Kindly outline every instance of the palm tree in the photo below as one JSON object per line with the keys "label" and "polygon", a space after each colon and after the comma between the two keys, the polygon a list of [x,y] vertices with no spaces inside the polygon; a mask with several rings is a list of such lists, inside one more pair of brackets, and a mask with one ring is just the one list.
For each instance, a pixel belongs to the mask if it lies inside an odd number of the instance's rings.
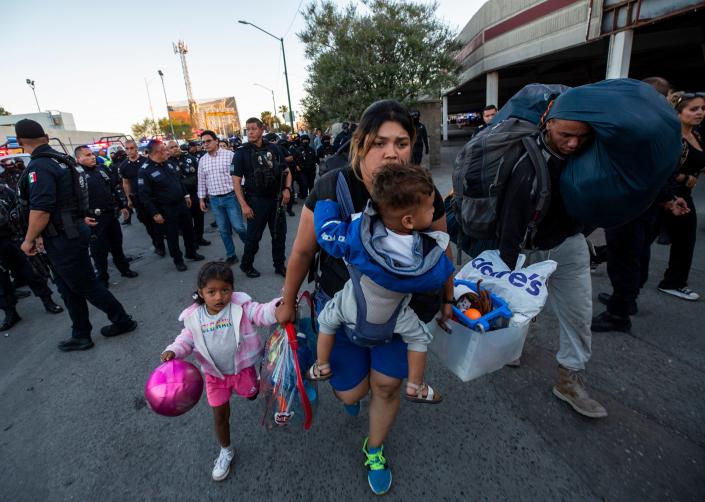
{"label": "palm tree", "polygon": [[262,121],[268,129],[272,130],[276,121],[276,117],[274,117],[270,111],[265,111],[261,112],[260,117]]}

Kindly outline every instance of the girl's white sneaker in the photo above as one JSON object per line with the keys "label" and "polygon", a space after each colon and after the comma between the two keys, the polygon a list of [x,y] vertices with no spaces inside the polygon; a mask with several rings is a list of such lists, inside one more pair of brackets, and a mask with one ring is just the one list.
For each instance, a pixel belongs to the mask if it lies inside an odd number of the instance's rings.
{"label": "girl's white sneaker", "polygon": [[212,473],[212,477],[214,481],[221,481],[225,479],[228,475],[230,470],[230,466],[232,461],[234,457],[234,452],[232,448],[222,448],[218,457],[214,462],[214,467]]}

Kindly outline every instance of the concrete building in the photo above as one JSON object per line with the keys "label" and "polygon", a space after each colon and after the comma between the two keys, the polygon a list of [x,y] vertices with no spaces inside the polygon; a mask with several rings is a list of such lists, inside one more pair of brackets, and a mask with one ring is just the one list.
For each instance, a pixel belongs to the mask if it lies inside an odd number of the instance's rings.
{"label": "concrete building", "polygon": [[14,125],[19,121],[26,118],[38,122],[44,129],[47,134],[50,138],[58,138],[71,152],[76,146],[95,143],[100,137],[120,135],[124,133],[93,131],[81,131],[76,129],[76,125],[72,113],[53,111],[40,112],[24,114],[16,114],[4,116],[0,116],[0,145],[4,145],[8,141],[8,137],[13,139],[15,135]]}
{"label": "concrete building", "polygon": [[462,68],[458,85],[444,93],[442,100],[442,132],[444,140],[448,138],[448,114],[480,111],[486,104],[501,105],[526,84],[537,82],[576,86],[609,78],[661,76],[667,79],[678,89],[697,91],[702,89],[705,71],[705,0],[489,0],[466,24],[458,38],[463,47],[456,57]]}

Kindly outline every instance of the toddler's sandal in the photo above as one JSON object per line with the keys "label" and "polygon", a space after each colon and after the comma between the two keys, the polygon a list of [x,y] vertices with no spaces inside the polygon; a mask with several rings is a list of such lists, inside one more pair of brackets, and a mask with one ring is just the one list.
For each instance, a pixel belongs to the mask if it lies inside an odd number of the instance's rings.
{"label": "toddler's sandal", "polygon": [[[306,379],[314,381],[322,381],[330,379],[332,376],[332,372],[328,363],[319,365],[316,361],[309,369],[306,374]],[[322,373],[322,370],[328,370],[328,373]]]}
{"label": "toddler's sandal", "polygon": [[[425,383],[420,384],[415,384],[411,382],[407,382],[407,391],[404,396],[406,400],[416,403],[427,404],[439,404],[443,399],[441,395],[436,393],[433,388]],[[409,387],[415,390],[416,394],[413,395],[408,393]],[[426,390],[426,396],[424,396],[424,390]]]}

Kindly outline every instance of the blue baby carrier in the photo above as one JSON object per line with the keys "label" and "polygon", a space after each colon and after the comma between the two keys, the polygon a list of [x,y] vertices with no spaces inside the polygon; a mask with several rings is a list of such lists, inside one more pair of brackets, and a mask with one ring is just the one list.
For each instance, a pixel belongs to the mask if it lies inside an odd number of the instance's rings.
{"label": "blue baby carrier", "polygon": [[[343,323],[343,329],[348,338],[355,344],[366,347],[373,347],[390,343],[394,335],[393,331],[403,303],[401,300],[389,319],[383,324],[372,324],[367,319],[367,303],[360,283],[361,275],[356,268],[347,263],[346,264],[353,286],[357,310],[356,322],[354,330]],[[338,174],[336,186],[336,196],[341,212],[341,219],[348,219],[355,212],[351,194],[345,178],[342,171]]]}
{"label": "blue baby carrier", "polygon": [[[354,329],[343,324],[343,330],[350,340],[357,345],[365,347],[374,347],[389,343],[392,341],[397,320],[404,304],[404,299],[402,298],[388,320],[383,323],[373,323],[368,320],[368,304],[361,285],[363,277],[359,270],[353,265],[345,263],[352,282],[357,310],[357,314]],[[343,173],[341,172],[337,176],[336,189],[337,202],[340,207],[340,217],[346,221],[355,211],[350,191]],[[424,245],[424,256],[430,256],[429,261],[435,263],[444,256],[444,252],[437,246],[428,253]],[[372,235],[362,237],[363,244],[368,243],[372,240]],[[366,247],[367,251],[374,253],[372,249]]]}

